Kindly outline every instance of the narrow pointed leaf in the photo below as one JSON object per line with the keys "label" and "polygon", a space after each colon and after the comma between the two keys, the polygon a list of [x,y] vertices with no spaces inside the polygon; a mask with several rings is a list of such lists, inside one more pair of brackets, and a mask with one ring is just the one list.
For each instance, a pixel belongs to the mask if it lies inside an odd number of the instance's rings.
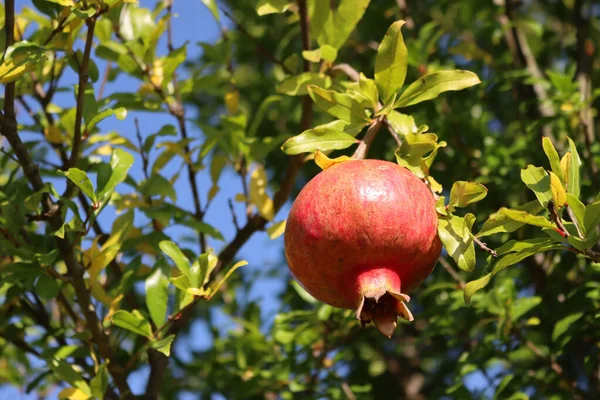
{"label": "narrow pointed leaf", "polygon": [[408,57],[407,49],[401,32],[401,28],[405,23],[405,21],[395,21],[389,28],[378,49],[375,62],[375,81],[382,101],[385,102],[403,86],[406,77]]}
{"label": "narrow pointed leaf", "polygon": [[115,325],[139,335],[144,336],[148,338],[152,338],[151,326],[148,321],[143,318],[139,313],[135,314],[124,310],[118,310],[112,317],[112,321]]}
{"label": "narrow pointed leaf", "polygon": [[449,71],[441,71],[426,75],[420,78],[407,87],[407,88],[396,101],[395,108],[400,107],[407,107],[418,103],[436,98],[442,93],[448,91],[458,91],[475,85],[480,83],[478,76],[470,71],[460,70],[453,70]]}
{"label": "narrow pointed leaf", "polygon": [[553,200],[550,182],[550,177],[544,169],[540,167],[535,167],[529,164],[526,169],[521,169],[521,178],[528,188],[534,192],[540,203],[544,208],[548,208],[548,203]]}

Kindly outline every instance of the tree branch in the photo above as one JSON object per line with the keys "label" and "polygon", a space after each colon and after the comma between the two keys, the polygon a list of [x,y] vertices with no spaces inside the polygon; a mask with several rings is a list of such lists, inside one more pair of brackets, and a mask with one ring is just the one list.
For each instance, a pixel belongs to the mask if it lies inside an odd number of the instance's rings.
{"label": "tree branch", "polygon": [[354,159],[364,159],[372,142],[382,126],[384,117],[379,117],[373,121],[369,127],[365,135],[359,144],[352,157]]}
{"label": "tree branch", "polygon": [[76,164],[79,156],[83,133],[82,130],[83,117],[85,94],[87,83],[89,78],[89,74],[88,70],[91,51],[92,46],[97,15],[97,14],[85,21],[88,28],[87,32],[85,45],[81,63],[78,72],[79,76],[77,94],[75,123],[72,150],[69,160],[68,166],[73,168]]}

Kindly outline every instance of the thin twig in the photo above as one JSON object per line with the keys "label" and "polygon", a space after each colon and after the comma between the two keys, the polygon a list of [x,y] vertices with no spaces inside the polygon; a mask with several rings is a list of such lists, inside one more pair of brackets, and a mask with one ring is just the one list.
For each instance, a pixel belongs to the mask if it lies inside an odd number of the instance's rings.
{"label": "thin twig", "polygon": [[79,154],[84,132],[82,132],[83,114],[86,87],[88,82],[89,76],[88,69],[94,35],[94,31],[96,22],[96,16],[95,16],[85,21],[88,27],[85,45],[81,64],[78,72],[79,76],[77,93],[76,108],[73,142],[71,155],[69,159],[69,167],[73,167],[76,165]]}
{"label": "thin twig", "polygon": [[236,229],[236,231],[239,231],[240,229],[235,211],[232,199],[228,199],[228,203],[230,211],[232,215],[232,221]]}
{"label": "thin twig", "polygon": [[498,255],[496,251],[488,247],[486,243],[483,242],[475,236],[473,236],[473,239],[476,244],[483,250],[487,252],[493,256],[493,257],[497,257]]}
{"label": "thin twig", "polygon": [[464,289],[466,285],[464,281],[460,275],[458,273],[450,264],[445,258],[439,256],[438,260],[439,262],[442,266],[451,276],[458,284],[461,289]]}

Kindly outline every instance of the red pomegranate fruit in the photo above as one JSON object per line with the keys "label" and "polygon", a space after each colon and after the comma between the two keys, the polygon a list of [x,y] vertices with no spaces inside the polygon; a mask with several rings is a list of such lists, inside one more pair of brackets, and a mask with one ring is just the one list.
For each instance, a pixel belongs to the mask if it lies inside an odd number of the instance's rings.
{"label": "red pomegranate fruit", "polygon": [[356,309],[356,315],[363,325],[372,321],[383,334],[390,337],[396,327],[397,315],[412,322],[413,317],[406,304],[410,299],[407,293],[422,283],[431,273],[441,252],[441,244],[437,232],[437,218],[434,199],[428,187],[407,169],[387,161],[370,159],[349,161],[333,165],[317,175],[301,190],[290,211],[285,231],[285,251],[291,273],[306,290],[317,299],[335,307]]}

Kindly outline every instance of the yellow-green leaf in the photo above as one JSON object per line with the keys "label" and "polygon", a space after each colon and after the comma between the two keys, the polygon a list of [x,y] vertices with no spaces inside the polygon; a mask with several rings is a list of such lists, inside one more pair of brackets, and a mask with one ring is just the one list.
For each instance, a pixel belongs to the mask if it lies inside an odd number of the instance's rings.
{"label": "yellow-green leaf", "polygon": [[314,155],[314,161],[320,168],[324,170],[336,164],[352,160],[350,157],[344,155],[333,159],[330,158],[319,150],[317,150]]}
{"label": "yellow-green leaf", "polygon": [[248,262],[244,260],[238,262],[232,266],[222,279],[215,285],[211,288],[211,292],[210,293],[209,298],[211,298],[218,292],[220,288],[235,271],[236,270],[241,267],[246,265],[249,263]]}
{"label": "yellow-green leaf", "polygon": [[426,75],[420,78],[407,87],[400,97],[396,100],[395,107],[407,107],[418,103],[436,98],[443,92],[450,91],[458,91],[475,85],[480,83],[478,76],[472,72],[464,70],[449,70],[447,71],[440,71]]}
{"label": "yellow-green leaf", "polygon": [[348,94],[325,89],[312,85],[308,85],[308,93],[319,108],[333,116],[342,120],[352,123],[358,123],[362,122],[366,124],[370,121],[365,112],[365,107],[358,102],[358,101]]}
{"label": "yellow-green leaf", "polygon": [[562,171],[561,169],[559,156],[551,140],[547,137],[542,137],[542,145],[545,153],[549,161],[552,171],[559,177],[562,182],[563,179]]}
{"label": "yellow-green leaf", "polygon": [[389,99],[403,86],[407,72],[408,52],[401,32],[401,28],[406,22],[401,20],[393,23],[388,29],[378,49],[375,62],[375,80],[381,99],[384,103]]}
{"label": "yellow-green leaf", "polygon": [[550,183],[553,201],[555,206],[558,208],[560,208],[564,206],[567,200],[566,196],[566,192],[564,188],[561,180],[554,172],[550,171],[549,173],[550,179]]}
{"label": "yellow-green leaf", "polygon": [[273,240],[279,237],[284,233],[286,225],[286,220],[282,220],[284,221],[277,222],[273,224],[269,227],[267,228],[267,232],[270,239]]}
{"label": "yellow-green leaf", "polygon": [[329,150],[335,150],[344,149],[359,142],[356,138],[334,126],[331,122],[305,131],[298,135],[287,140],[281,147],[282,151],[289,155],[293,155],[308,152],[314,152],[318,150],[324,151]]}
{"label": "yellow-green leaf", "polygon": [[471,230],[476,217],[472,214],[466,214],[464,218],[459,216],[453,215],[448,218],[440,218],[438,222],[438,233],[441,240],[448,253],[456,262],[460,269],[470,272],[474,268],[476,261],[475,252]]}
{"label": "yellow-green leaf", "polygon": [[[480,231],[477,235],[477,237],[483,237],[498,233],[508,233],[513,232],[523,226],[526,222],[517,221],[509,217],[504,211],[507,208],[501,208],[499,211],[491,215],[483,225]],[[522,205],[511,210],[518,211],[522,211],[527,213],[530,215],[537,215],[543,208],[537,199]]]}
{"label": "yellow-green leaf", "polygon": [[250,180],[250,185],[249,190],[250,202],[255,205],[262,216],[269,221],[273,219],[274,215],[273,201],[269,196],[266,191],[268,181],[265,169],[261,164],[251,173]]}
{"label": "yellow-green leaf", "polygon": [[550,182],[550,178],[546,170],[540,167],[535,167],[529,164],[526,169],[521,169],[521,178],[528,188],[534,192],[538,200],[543,207],[547,209],[549,201],[553,200]]}
{"label": "yellow-green leaf", "polygon": [[465,207],[471,203],[477,202],[486,197],[488,190],[484,185],[478,183],[462,181],[456,181],[452,187],[448,207],[452,212],[455,207]]}
{"label": "yellow-green leaf", "polygon": [[67,388],[58,393],[58,398],[60,399],[77,400],[87,400],[91,397],[89,395],[85,393],[81,390],[77,388]]}

